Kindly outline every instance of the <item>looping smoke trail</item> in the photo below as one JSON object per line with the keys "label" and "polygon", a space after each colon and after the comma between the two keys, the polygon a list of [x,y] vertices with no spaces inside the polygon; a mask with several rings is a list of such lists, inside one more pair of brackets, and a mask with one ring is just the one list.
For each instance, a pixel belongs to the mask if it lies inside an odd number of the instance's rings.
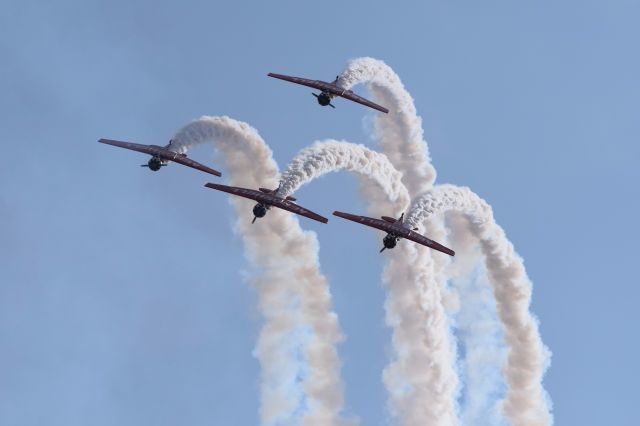
{"label": "looping smoke trail", "polygon": [[[453,409],[450,395],[454,390],[457,382],[447,366],[451,348],[447,335],[442,336],[441,330],[446,327],[446,318],[441,304],[439,291],[436,283],[430,282],[422,288],[416,286],[415,282],[425,282],[429,275],[424,275],[425,269],[429,271],[431,259],[424,251],[418,251],[410,246],[404,246],[400,255],[401,261],[391,262],[385,273],[385,282],[388,287],[394,282],[387,304],[387,320],[397,331],[392,338],[397,351],[396,360],[385,373],[385,380],[392,393],[392,404],[408,424],[422,424],[428,418],[428,424],[453,424]],[[408,195],[401,181],[402,175],[395,170],[384,155],[376,153],[361,145],[329,140],[304,149],[290,162],[283,174],[281,185],[282,195],[287,195],[312,180],[329,172],[344,170],[355,172],[368,178],[360,183],[363,188],[368,190],[366,199],[369,204],[386,208],[386,215],[391,211],[401,211],[405,209]],[[424,264],[424,267],[406,268],[406,264]],[[380,186],[386,199],[380,198]],[[449,395],[442,402],[441,394]],[[406,276],[404,280],[397,280],[398,276]],[[379,194],[377,198],[370,196],[375,193]]]}
{"label": "looping smoke trail", "polygon": [[[250,278],[258,293],[260,310],[265,320],[255,351],[262,367],[262,397],[261,418],[263,424],[338,424],[343,402],[343,386],[340,379],[340,366],[336,346],[342,338],[336,315],[331,311],[331,297],[327,281],[320,271],[317,258],[318,246],[315,234],[302,231],[295,216],[275,210],[259,224],[251,225],[246,213],[250,208],[247,201],[233,196],[231,201],[239,217],[236,227],[247,249],[246,254],[256,269]],[[207,142],[213,143],[222,156],[232,184],[255,188],[259,186],[276,187],[278,170],[271,151],[255,129],[246,124],[227,117],[205,117],[184,126],[172,139],[181,152],[185,152],[190,146]]]}
{"label": "looping smoke trail", "polygon": [[[448,299],[445,304],[452,328],[455,332],[462,355],[457,364],[460,381],[460,425],[507,426],[508,423],[499,409],[499,402],[505,395],[506,385],[500,369],[506,358],[506,347],[491,285],[489,283],[478,240],[469,228],[469,221],[465,215],[451,210],[446,215],[442,214],[435,220],[431,215],[428,224],[442,222],[449,231],[448,240],[449,247],[455,247],[456,255],[445,269],[443,282],[449,284],[445,291]],[[432,235],[439,241],[432,229],[427,229],[427,235]]]}
{"label": "looping smoke trail", "polygon": [[[393,408],[410,424],[452,424],[453,409],[450,395],[456,387],[455,375],[446,367],[451,347],[446,335],[442,337],[441,331],[446,325],[446,318],[441,307],[439,291],[435,283],[419,289],[415,283],[425,281],[422,268],[407,268],[405,264],[426,264],[427,271],[431,258],[422,251],[418,251],[412,246],[406,245],[396,251],[401,261],[392,261],[385,271],[384,283],[390,290],[386,304],[387,322],[394,327],[393,343],[396,350],[396,360],[385,373],[384,377],[391,394]],[[410,196],[402,182],[402,176],[393,166],[385,155],[377,153],[361,145],[328,140],[304,149],[290,162],[285,171],[281,183],[281,191],[284,196],[326,173],[343,170],[354,172],[365,178],[359,181],[370,211],[382,214],[405,211]]]}
{"label": "looping smoke trail", "polygon": [[392,340],[395,353],[391,362],[385,369],[383,377],[391,398],[391,411],[405,425],[456,425],[455,394],[457,387],[457,377],[452,365],[453,352],[448,333],[447,317],[444,308],[441,290],[436,280],[433,258],[426,248],[419,248],[409,244],[402,244],[397,247],[384,271],[383,280],[389,291],[385,305],[387,323],[393,327],[393,335]]}
{"label": "looping smoke trail", "polygon": [[[390,254],[383,276],[383,281],[388,290],[387,300],[385,304],[387,322],[393,329],[392,341],[394,350],[392,360],[382,376],[390,396],[391,412],[407,425],[449,425],[457,423],[456,406],[455,400],[458,381],[454,366],[455,352],[442,302],[443,281],[441,272],[449,261],[438,254],[434,256],[422,249],[416,251],[402,244],[394,255]],[[413,196],[431,188],[437,174],[431,163],[427,144],[423,137],[422,120],[417,114],[413,100],[394,71],[382,61],[366,57],[349,61],[338,82],[347,89],[357,84],[366,83],[375,100],[390,109],[389,114],[376,114],[373,129],[383,151],[392,163],[403,175],[402,181]]]}
{"label": "looping smoke trail", "polygon": [[[355,172],[370,179],[360,181],[361,190],[372,207],[385,208],[391,203],[396,204],[401,209],[407,208],[410,200],[409,195],[401,180],[402,176],[389,161],[387,157],[364,146],[344,141],[326,140],[314,144],[300,151],[288,165],[282,175],[280,193],[284,196],[290,195],[306,183],[327,173],[343,170]],[[386,214],[390,214],[387,209]],[[384,209],[381,213],[385,213]]]}
{"label": "looping smoke trail", "polygon": [[[443,310],[438,285],[433,282],[433,274],[424,274],[431,268],[431,257],[423,250],[417,250],[412,246],[404,244],[385,270],[384,282],[390,289],[386,307],[388,323],[394,327],[393,343],[396,350],[395,360],[385,372],[384,379],[391,393],[392,409],[408,424],[454,424],[455,412],[451,396],[456,386],[455,374],[449,365],[451,347],[447,334],[440,331],[446,328],[446,316]],[[346,170],[356,172],[369,178],[360,185],[365,186],[372,182],[382,187],[386,199],[377,198],[376,203],[383,203],[387,209],[405,209],[407,194],[400,180],[401,176],[393,167],[384,155],[374,153],[363,146],[342,142],[328,141],[319,143],[301,151],[283,173],[282,187],[285,195],[316,178],[331,171]],[[407,268],[407,264],[427,265],[423,267]],[[391,175],[394,179],[387,183],[382,180]],[[416,286],[416,282],[428,284],[421,287]],[[367,201],[371,203],[373,198],[367,197]]]}
{"label": "looping smoke trail", "polygon": [[486,264],[489,280],[493,287],[498,313],[503,325],[508,351],[507,360],[503,370],[507,384],[507,392],[501,407],[506,418],[515,425],[537,426],[552,424],[552,419],[548,398],[542,384],[543,375],[549,364],[550,352],[543,344],[539,335],[537,319],[529,312],[532,290],[532,285],[526,274],[522,259],[515,252],[513,245],[507,238],[503,230],[494,220],[491,207],[468,188],[442,185],[421,196],[412,206],[408,219],[410,224],[418,224],[433,215],[448,211],[456,211],[465,214],[469,219],[472,232],[480,241]]}
{"label": "looping smoke trail", "polygon": [[349,62],[339,78],[339,83],[346,88],[350,88],[357,84],[366,83],[376,102],[386,106],[391,111],[387,114],[376,114],[374,125],[375,133],[383,151],[398,170],[405,175],[403,180],[410,194],[418,194],[430,188],[435,180],[436,172],[431,163],[427,144],[423,137],[422,120],[418,115],[412,98],[406,90],[397,74],[383,61],[368,57],[361,57]]}

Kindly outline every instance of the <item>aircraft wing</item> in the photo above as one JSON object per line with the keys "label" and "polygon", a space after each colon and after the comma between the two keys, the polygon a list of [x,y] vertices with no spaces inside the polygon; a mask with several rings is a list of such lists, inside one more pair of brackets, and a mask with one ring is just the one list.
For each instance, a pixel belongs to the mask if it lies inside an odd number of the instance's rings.
{"label": "aircraft wing", "polygon": [[150,155],[158,155],[159,153],[158,149],[156,149],[161,147],[150,145],[146,145],[128,142],[106,139],[99,139],[98,142],[115,146],[139,152]]}
{"label": "aircraft wing", "polygon": [[[218,171],[202,164],[182,155],[174,153],[175,155],[171,154],[169,160],[204,172],[220,177],[222,173]],[[159,147],[163,151],[174,152],[165,148]]]}
{"label": "aircraft wing", "polygon": [[128,142],[106,139],[99,139],[98,142],[115,146],[131,150],[158,157],[164,160],[172,161],[216,176],[221,176],[220,172],[195,161],[183,155],[161,146],[153,145],[146,145]]}
{"label": "aircraft wing", "polygon": [[335,94],[338,94],[335,85],[325,82],[318,80],[314,80],[291,76],[274,73],[268,73],[268,76],[279,79],[302,85],[316,89],[321,90],[329,91]]}
{"label": "aircraft wing", "polygon": [[286,210],[291,212],[326,224],[328,221],[328,219],[303,207],[302,207],[295,203],[281,198],[271,194],[272,200],[268,202],[273,206]]}
{"label": "aircraft wing", "polygon": [[333,214],[336,216],[362,224],[371,227],[387,232],[393,232],[393,229],[390,223],[386,222],[386,221],[368,217],[364,216],[355,215],[338,211],[334,211]]}
{"label": "aircraft wing", "polygon": [[451,256],[455,256],[455,252],[452,250],[428,238],[413,231],[409,231],[409,235],[404,237],[405,239],[410,240],[422,245],[449,255]]}
{"label": "aircraft wing", "polygon": [[328,219],[305,208],[300,206],[295,203],[277,196],[272,193],[266,193],[259,191],[245,188],[235,187],[211,183],[208,183],[204,186],[215,189],[235,195],[254,200],[258,202],[273,206],[323,223],[327,223]]}
{"label": "aircraft wing", "polygon": [[360,96],[356,94],[353,91],[349,90],[347,91],[343,91],[340,93],[335,93],[344,98],[352,101],[366,106],[374,109],[384,113],[388,113],[389,111],[388,109],[379,105]]}

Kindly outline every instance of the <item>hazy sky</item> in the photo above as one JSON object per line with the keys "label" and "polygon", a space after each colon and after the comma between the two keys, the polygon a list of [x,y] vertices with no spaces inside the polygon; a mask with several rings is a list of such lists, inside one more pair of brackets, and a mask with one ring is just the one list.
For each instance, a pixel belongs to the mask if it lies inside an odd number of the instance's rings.
{"label": "hazy sky", "polygon": [[[350,58],[373,55],[393,67],[415,99],[440,182],[467,185],[493,205],[495,216],[525,260],[534,288],[532,311],[539,317],[542,337],[554,355],[544,383],[553,400],[556,425],[636,425],[637,386],[639,281],[637,277],[640,137],[640,57],[638,53],[640,4],[636,1],[483,1],[311,2],[24,1],[0,2],[0,125],[4,150],[0,158],[0,425],[170,425],[257,424],[259,367],[252,353],[260,323],[252,291],[243,279],[247,266],[240,241],[231,231],[234,215],[226,196],[201,187],[211,177],[173,164],[157,174],[139,167],[146,157],[96,143],[100,136],[162,145],[185,123],[202,115],[227,115],[255,126],[270,146],[282,169],[299,149],[321,138],[344,139],[374,147],[367,130],[373,111],[337,99],[336,110],[318,107],[308,90],[265,77],[268,71],[332,80]],[[321,268],[330,279],[335,308],[347,339],[341,346],[347,413],[361,417],[363,425],[388,423],[381,374],[388,358],[389,330],[384,326],[379,235],[336,219],[326,226],[302,220],[303,228],[319,231]],[[353,176],[336,174],[311,183],[296,195],[302,204],[328,217],[333,210],[364,212]],[[210,146],[194,149],[193,158],[220,169]]]}

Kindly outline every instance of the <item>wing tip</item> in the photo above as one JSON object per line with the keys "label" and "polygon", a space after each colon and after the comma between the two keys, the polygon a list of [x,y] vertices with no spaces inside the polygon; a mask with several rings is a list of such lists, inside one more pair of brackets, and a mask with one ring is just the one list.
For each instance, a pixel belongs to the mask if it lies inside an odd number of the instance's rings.
{"label": "wing tip", "polygon": [[450,248],[440,245],[440,247],[435,248],[435,250],[453,257],[454,255],[455,257],[455,251],[450,249]]}
{"label": "wing tip", "polygon": [[139,144],[135,144],[135,143],[118,140],[111,139],[105,138],[101,138],[97,141],[100,143],[107,144],[114,146],[118,146],[122,147],[122,145],[141,145]]}

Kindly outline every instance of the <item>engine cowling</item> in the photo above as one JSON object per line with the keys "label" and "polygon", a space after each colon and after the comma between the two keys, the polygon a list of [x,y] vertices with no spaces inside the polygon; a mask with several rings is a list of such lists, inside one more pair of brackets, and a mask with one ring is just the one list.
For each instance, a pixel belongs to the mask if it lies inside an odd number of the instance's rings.
{"label": "engine cowling", "polygon": [[152,157],[148,162],[148,168],[153,171],[157,171],[161,169],[162,165],[162,161],[158,158],[156,157]]}
{"label": "engine cowling", "polygon": [[265,216],[267,212],[267,209],[263,204],[259,203],[254,206],[253,211],[254,216],[258,218],[261,218]]}
{"label": "engine cowling", "polygon": [[388,234],[384,237],[383,242],[383,244],[385,248],[389,249],[393,249],[396,245],[397,241],[397,237],[394,236],[390,234]]}
{"label": "engine cowling", "polygon": [[325,106],[329,105],[331,101],[331,97],[327,94],[324,92],[317,96],[317,100],[320,105]]}

